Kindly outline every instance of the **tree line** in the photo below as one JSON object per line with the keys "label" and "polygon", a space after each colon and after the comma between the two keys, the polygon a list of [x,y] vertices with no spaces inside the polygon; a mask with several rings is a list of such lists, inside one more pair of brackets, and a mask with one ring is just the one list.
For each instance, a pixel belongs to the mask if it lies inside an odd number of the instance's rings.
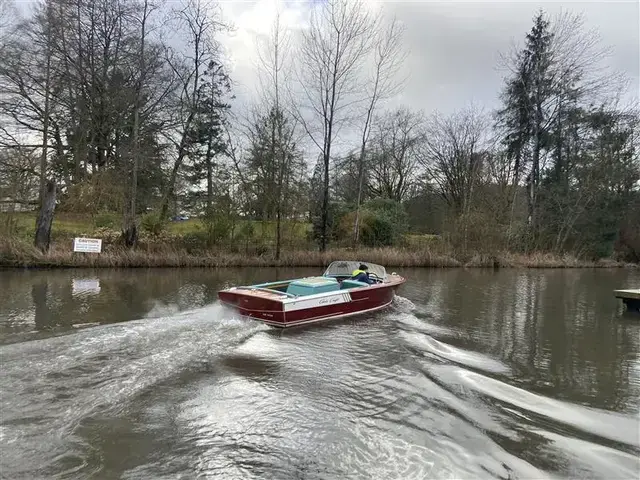
{"label": "tree line", "polygon": [[276,228],[275,257],[281,255],[283,223],[298,218],[313,223],[313,237],[322,251],[332,244],[394,245],[408,231],[441,235],[458,251],[548,251],[594,257],[611,256],[614,250],[634,261],[640,260],[640,172],[637,105],[624,105],[625,79],[605,66],[609,53],[579,15],[537,12],[519,44],[501,55],[504,77],[499,108],[492,110],[471,104],[451,114],[421,111],[391,103],[407,82],[402,69],[407,55],[402,24],[353,0],[330,0],[310,7],[308,28],[292,32],[277,17],[269,34],[258,43],[257,90],[247,111],[233,110],[234,88],[220,35],[229,29],[214,1],[194,0],[166,3],[159,0],[41,0],[30,15],[20,20],[8,0],[0,0],[0,197],[25,198],[36,194],[39,208],[34,244],[44,252],[49,248],[51,227],[57,209],[82,213],[121,212],[122,244],[134,248],[138,240],[141,216],[152,216],[161,225],[181,210],[197,214],[213,238],[230,217],[274,221]]}

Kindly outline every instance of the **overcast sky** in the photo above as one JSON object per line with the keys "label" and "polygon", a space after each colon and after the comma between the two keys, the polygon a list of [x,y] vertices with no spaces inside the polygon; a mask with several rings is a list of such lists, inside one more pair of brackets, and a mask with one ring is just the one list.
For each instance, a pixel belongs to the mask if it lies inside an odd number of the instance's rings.
{"label": "overcast sky", "polygon": [[[604,45],[612,47],[613,52],[608,62],[612,69],[625,73],[631,82],[625,97],[626,102],[637,101],[640,96],[640,0],[617,0],[534,2],[518,0],[472,1],[446,0],[363,0],[372,8],[381,8],[389,18],[394,15],[406,28],[404,41],[409,52],[405,67],[409,79],[401,94],[387,103],[386,108],[402,105],[429,113],[437,110],[446,114],[474,103],[488,110],[498,107],[498,96],[505,74],[497,68],[500,52],[507,52],[514,41],[520,43],[531,28],[533,17],[541,7],[552,16],[562,10],[584,14],[585,29],[597,29]],[[308,22],[311,8],[324,0],[218,0],[223,20],[233,25],[235,31],[219,36],[230,62],[227,66],[234,85],[234,111],[243,118],[257,88],[256,59],[257,41],[271,30],[277,10],[281,11],[281,22],[293,31],[299,31]],[[353,148],[357,132],[351,131],[337,139],[336,149]],[[21,10],[26,11],[35,0],[15,0]],[[178,0],[164,0],[166,7],[178,6]]]}
{"label": "overcast sky", "polygon": [[[598,28],[604,44],[609,45],[614,49],[609,61],[612,68],[625,72],[632,82],[628,98],[637,98],[640,87],[640,12],[638,0],[613,1],[609,0],[591,1],[526,2],[517,0],[467,1],[389,0],[380,2],[368,1],[380,4],[387,15],[395,15],[406,27],[405,41],[410,53],[406,65],[411,78],[397,102],[428,112],[435,110],[450,112],[473,102],[491,108],[495,106],[503,74],[497,67],[499,53],[507,51],[511,42],[521,42],[532,24],[533,17],[540,7],[552,14],[562,9],[584,13],[586,28]],[[223,17],[232,22],[237,30],[223,39],[226,49],[233,59],[232,73],[239,101],[243,102],[255,86],[255,54],[256,36],[269,32],[277,7],[282,11],[284,22],[292,29],[300,28],[308,19],[310,4],[323,0],[231,0],[222,2]]]}

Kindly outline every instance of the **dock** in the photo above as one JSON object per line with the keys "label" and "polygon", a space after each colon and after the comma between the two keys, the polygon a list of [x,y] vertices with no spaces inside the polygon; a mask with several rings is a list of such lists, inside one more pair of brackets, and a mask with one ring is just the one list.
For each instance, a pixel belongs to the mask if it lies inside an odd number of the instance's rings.
{"label": "dock", "polygon": [[615,290],[614,294],[616,298],[620,298],[627,307],[627,310],[640,313],[640,289],[625,289],[623,290]]}

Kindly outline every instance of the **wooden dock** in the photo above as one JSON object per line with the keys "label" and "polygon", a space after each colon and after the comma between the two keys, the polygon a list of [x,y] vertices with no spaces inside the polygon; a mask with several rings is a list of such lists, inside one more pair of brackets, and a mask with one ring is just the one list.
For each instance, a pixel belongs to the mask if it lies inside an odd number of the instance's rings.
{"label": "wooden dock", "polygon": [[628,310],[640,313],[640,289],[625,289],[623,290],[615,290],[614,294],[616,298],[620,298],[627,307]]}

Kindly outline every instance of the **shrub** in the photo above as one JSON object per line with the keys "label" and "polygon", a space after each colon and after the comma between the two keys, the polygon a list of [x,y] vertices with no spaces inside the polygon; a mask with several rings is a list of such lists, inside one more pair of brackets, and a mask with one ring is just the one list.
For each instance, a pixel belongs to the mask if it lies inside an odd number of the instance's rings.
{"label": "shrub", "polygon": [[[329,204],[327,220],[327,243],[343,238],[341,233],[340,226],[341,221],[344,216],[349,213],[349,209],[344,203],[336,202],[330,202]],[[315,241],[318,244],[320,244],[322,229],[322,213],[320,207],[315,211],[313,213],[311,219],[312,226],[311,230],[307,232],[307,240]]]}
{"label": "shrub", "polygon": [[114,228],[115,222],[114,215],[108,212],[99,212],[94,218],[93,223],[96,228]]}
{"label": "shrub", "polygon": [[102,239],[103,244],[118,244],[121,238],[121,233],[109,228],[103,227],[96,229],[93,233],[94,237]]}
{"label": "shrub", "polygon": [[182,247],[190,254],[201,252],[207,249],[208,246],[209,236],[207,232],[198,228],[197,230],[183,234],[181,238],[180,245]]}
{"label": "shrub", "polygon": [[371,247],[388,246],[393,246],[400,242],[403,235],[408,231],[408,218],[403,206],[394,200],[380,198],[371,200],[363,205],[362,214],[361,233],[360,237],[364,245]]}
{"label": "shrub", "polygon": [[[506,235],[506,227],[496,223],[491,215],[481,211],[471,211],[468,213],[459,215],[448,224],[447,238],[455,250],[461,252],[465,252],[470,251],[483,253],[499,251],[504,248]],[[516,234],[517,235],[526,234],[526,229]],[[521,243],[525,240],[519,240],[515,237],[516,243]]]}
{"label": "shrub", "polygon": [[149,213],[142,216],[141,224],[143,231],[155,236],[160,235],[166,226],[165,222],[162,221],[158,213]]}
{"label": "shrub", "polygon": [[368,213],[363,219],[362,229],[361,231],[360,238],[363,244],[369,247],[375,247],[392,246],[396,241],[396,236],[393,223],[388,218],[381,216],[375,216],[375,214]]}
{"label": "shrub", "polygon": [[235,232],[234,239],[234,243],[233,248],[237,249],[241,248],[239,247],[243,245],[245,250],[248,250],[249,243],[250,243],[254,236],[255,228],[252,222],[248,221],[241,224],[240,228]]}
{"label": "shrub", "polygon": [[228,217],[220,215],[216,215],[211,217],[206,217],[203,221],[207,238],[207,245],[216,245],[230,238],[233,227],[233,222]]}

